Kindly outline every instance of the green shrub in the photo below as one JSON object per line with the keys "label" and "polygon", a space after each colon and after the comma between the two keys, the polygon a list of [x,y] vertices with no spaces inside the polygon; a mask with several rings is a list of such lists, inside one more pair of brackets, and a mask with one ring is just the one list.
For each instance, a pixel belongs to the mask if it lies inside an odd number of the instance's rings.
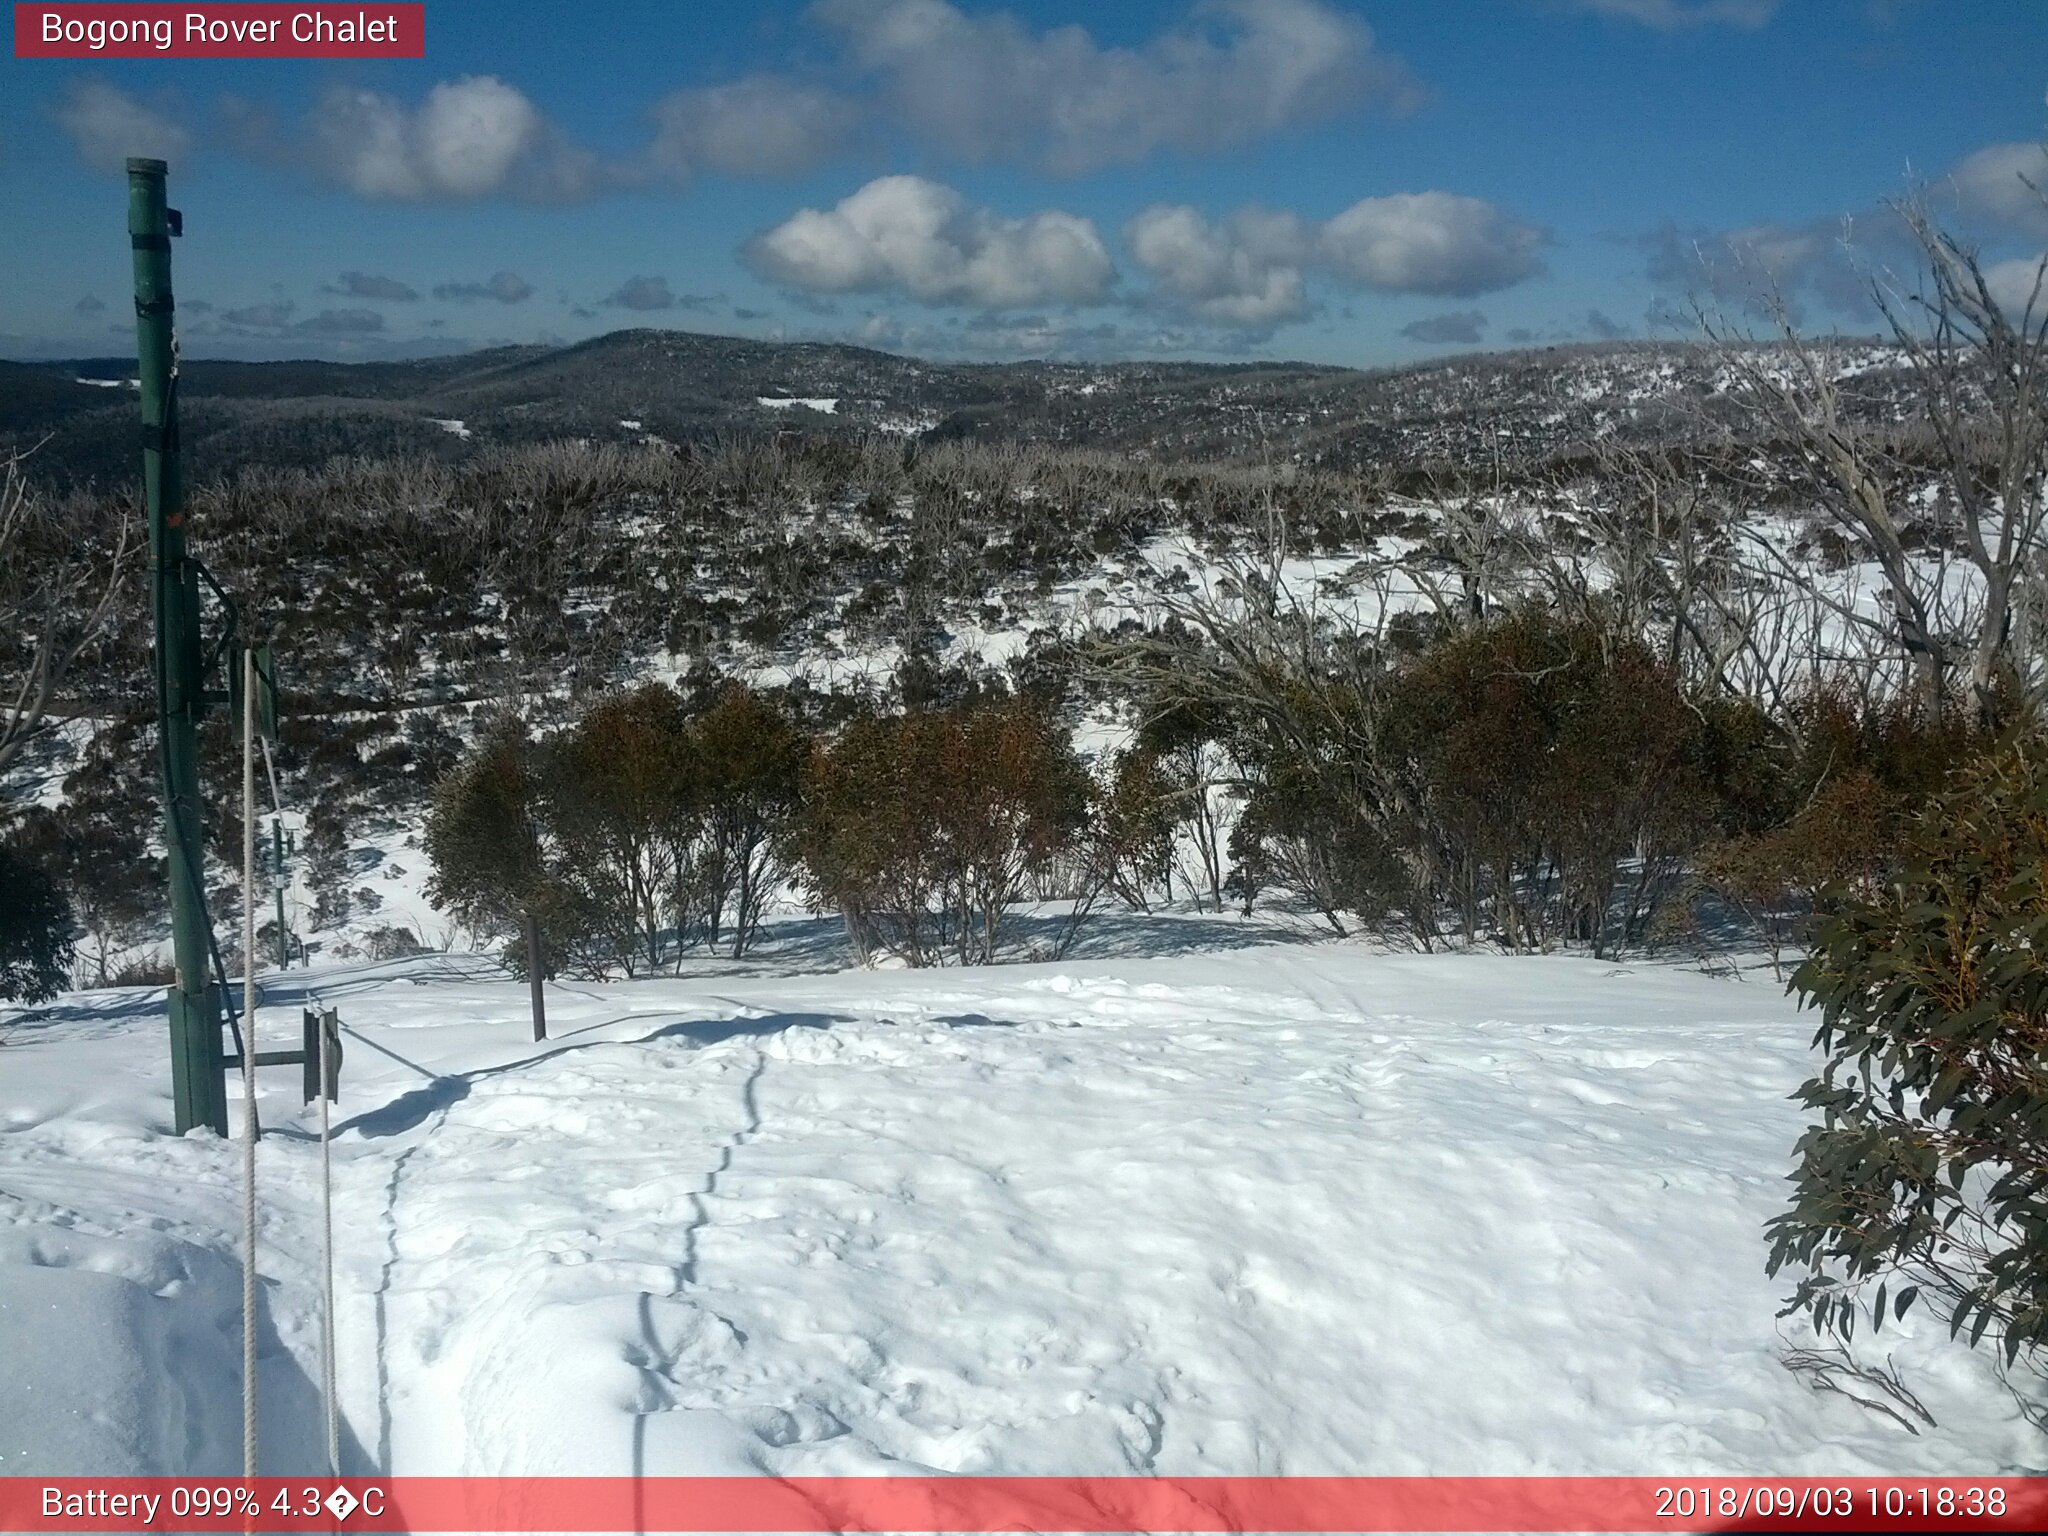
{"label": "green shrub", "polygon": [[0,999],[36,1003],[51,999],[66,985],[73,955],[75,927],[62,891],[45,867],[8,842],[0,841]]}
{"label": "green shrub", "polygon": [[1994,1329],[2008,1361],[2048,1339],[2048,906],[2048,746],[2036,739],[1979,759],[1909,828],[1896,878],[1871,891],[1835,886],[1824,896],[1809,955],[1792,984],[1823,1016],[1816,1040],[1828,1061],[1798,1098],[1822,1117],[1800,1140],[1792,1208],[1771,1222],[1769,1271],[1804,1270],[1787,1312],[1808,1311],[1817,1325],[1849,1338],[1868,1290],[1874,1328],[1924,1297],[1946,1307],[1951,1329],[1974,1345]]}
{"label": "green shrub", "polygon": [[580,909],[596,915],[600,929],[611,936],[614,959],[633,975],[643,961],[650,969],[662,963],[665,928],[679,928],[694,829],[688,716],[680,697],[668,686],[650,684],[597,699],[568,730],[548,741],[541,755],[539,816],[546,830],[552,872],[577,888]]}
{"label": "green shrub", "polygon": [[[517,928],[540,901],[548,880],[541,848],[538,818],[535,752],[521,723],[507,717],[487,725],[475,747],[436,787],[425,829],[425,850],[434,870],[426,889],[430,898],[480,935]],[[316,821],[311,830],[312,857],[317,865],[322,855],[324,822]]]}
{"label": "green shrub", "polygon": [[831,747],[816,749],[806,770],[800,847],[814,903],[843,912],[856,945],[865,953],[881,947],[917,965],[987,963],[997,959],[1003,916],[1031,884],[1071,852],[1086,823],[1090,783],[1065,731],[1025,699],[856,721]]}
{"label": "green shrub", "polygon": [[1309,741],[1290,739],[1269,745],[1256,754],[1259,771],[1228,838],[1234,885],[1248,900],[1263,887],[1284,890],[1312,908],[1341,938],[1346,932],[1345,913],[1372,925],[1415,902],[1414,883],[1390,832],[1390,819],[1372,812],[1381,803],[1340,744],[1320,734]]}
{"label": "green shrub", "polygon": [[1724,835],[1701,851],[1699,880],[1746,917],[1775,957],[1798,933],[1826,887],[1868,895],[1889,878],[1901,856],[1911,823],[1957,767],[1984,751],[1985,741],[1968,711],[1953,709],[1930,716],[1905,698],[1863,705],[1839,695],[1822,694],[1798,702],[1782,729],[1770,728],[1754,708],[1717,706],[1714,756]]}
{"label": "green shrub", "polygon": [[1713,791],[1702,769],[1701,718],[1688,707],[1673,673],[1639,639],[1532,609],[1456,633],[1404,668],[1395,683],[1383,735],[1406,761],[1401,771],[1423,813],[1418,834],[1434,843],[1443,894],[1462,912],[1468,933],[1483,909],[1509,947],[1546,947],[1559,940],[1589,943],[1597,954],[1616,938],[1641,938],[1663,895],[1712,823]]}
{"label": "green shrub", "polygon": [[728,685],[689,728],[690,795],[697,822],[698,843],[685,862],[696,868],[707,941],[714,946],[729,932],[731,957],[740,958],[756,936],[765,903],[787,872],[788,843],[797,810],[808,743],[779,707],[766,697],[741,685]]}

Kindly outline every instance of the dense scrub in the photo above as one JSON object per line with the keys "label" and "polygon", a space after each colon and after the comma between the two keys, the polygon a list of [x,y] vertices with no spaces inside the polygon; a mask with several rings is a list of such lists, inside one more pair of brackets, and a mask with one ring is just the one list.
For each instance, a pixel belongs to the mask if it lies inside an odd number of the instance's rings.
{"label": "dense scrub", "polygon": [[[426,824],[426,849],[435,869],[431,892],[482,937],[534,923],[544,970],[649,972],[697,943],[739,959],[755,938],[766,902],[784,875],[804,753],[803,739],[772,701],[741,687],[727,687],[692,711],[673,689],[649,685],[599,698],[565,730],[536,742],[516,718],[500,717],[485,730],[477,746],[440,784]],[[521,944],[507,955],[522,970],[532,961]]]}
{"label": "dense scrub", "polygon": [[916,963],[988,963],[1000,957],[1003,916],[1076,845],[1089,813],[1090,782],[1062,727],[1025,699],[1002,704],[855,721],[837,740],[815,751],[805,777],[801,846],[807,882],[817,904],[844,914],[850,937],[863,957],[883,949]]}
{"label": "dense scrub", "polygon": [[[1105,896],[1141,906],[1162,877],[1170,851],[1169,787],[1148,753],[1123,753],[1092,775],[1052,712],[1028,695],[856,719],[831,734],[806,734],[771,696],[735,685],[697,696],[653,684],[599,698],[564,729],[535,740],[517,720],[501,716],[440,785],[427,821],[426,848],[434,868],[432,895],[481,936],[533,926],[543,969],[590,975],[649,973],[696,947],[738,959],[754,944],[768,900],[790,882],[820,911],[839,914],[861,959],[891,954],[913,965],[992,963],[1021,953],[1008,939],[1004,918],[1026,900],[1058,898],[1066,910],[1050,951],[1060,953]],[[506,950],[516,968],[531,964],[522,940]]]}

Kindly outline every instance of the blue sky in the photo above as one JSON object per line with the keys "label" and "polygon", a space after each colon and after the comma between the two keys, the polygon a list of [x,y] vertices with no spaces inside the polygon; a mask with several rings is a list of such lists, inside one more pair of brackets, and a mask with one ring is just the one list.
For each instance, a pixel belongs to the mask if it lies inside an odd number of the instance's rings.
{"label": "blue sky", "polygon": [[429,4],[421,62],[9,61],[0,100],[0,357],[118,354],[131,347],[122,157],[164,154],[188,229],[176,252],[184,349],[193,356],[382,358],[653,325],[754,336],[849,340],[941,357],[1279,357],[1375,366],[1454,351],[1650,333],[1691,295],[1737,295],[1762,273],[1812,329],[1872,330],[1857,275],[1897,259],[1882,206],[1915,176],[2010,280],[2048,246],[2048,215],[2020,177],[2048,170],[2048,7],[2031,0],[1388,0],[1189,0],[990,6],[971,0],[814,0],[793,4]]}

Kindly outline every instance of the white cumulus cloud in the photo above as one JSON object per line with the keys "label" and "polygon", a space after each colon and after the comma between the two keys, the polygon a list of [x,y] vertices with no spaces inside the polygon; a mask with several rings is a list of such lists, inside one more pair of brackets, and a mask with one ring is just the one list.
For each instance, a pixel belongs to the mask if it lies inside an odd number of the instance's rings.
{"label": "white cumulus cloud", "polygon": [[1007,11],[971,14],[944,0],[819,0],[811,14],[841,35],[851,67],[878,78],[891,117],[940,151],[970,159],[1028,160],[1063,174],[1140,161],[1160,148],[1203,151],[1374,104],[1399,110],[1417,97],[1406,66],[1378,49],[1371,30],[1360,18],[1319,0],[1205,0],[1184,25],[1134,47],[1104,47],[1085,27],[1069,24],[1038,32]]}
{"label": "white cumulus cloud", "polygon": [[1251,331],[1265,330],[1311,313],[1306,278],[1317,271],[1342,284],[1392,293],[1469,296],[1504,288],[1544,271],[1540,253],[1549,235],[1481,200],[1440,191],[1366,198],[1321,224],[1290,212],[1246,206],[1215,222],[1188,205],[1153,204],[1131,220],[1123,232],[1132,260],[1154,280],[1154,298],[1209,323]]}
{"label": "white cumulus cloud", "polygon": [[191,145],[191,135],[181,124],[104,80],[84,77],[71,83],[53,110],[54,119],[71,139],[80,158],[95,169],[120,172],[129,156],[179,160]]}
{"label": "white cumulus cloud", "polygon": [[661,99],[653,110],[656,131],[647,156],[655,173],[678,180],[702,171],[736,175],[775,176],[800,174],[834,157],[844,146],[859,116],[854,104],[834,92],[780,76],[761,74],[711,87],[678,90]]}
{"label": "white cumulus cloud", "polygon": [[1956,165],[1948,178],[1966,212],[2014,229],[2029,231],[2048,231],[2048,151],[2048,147],[2038,142],[2021,141],[1989,145],[1972,153]]}
{"label": "white cumulus cloud", "polygon": [[1986,266],[1983,274],[1987,288],[2010,320],[2018,325],[2024,317],[2030,317],[2037,328],[2048,310],[2048,256],[2014,258]]}
{"label": "white cumulus cloud", "polygon": [[298,154],[317,174],[370,199],[406,201],[471,200],[503,192],[538,200],[572,199],[595,192],[605,177],[595,156],[568,146],[530,99],[514,87],[492,76],[472,76],[436,84],[416,108],[387,94],[367,89],[335,89],[325,96],[312,114]]}
{"label": "white cumulus cloud", "polygon": [[1481,199],[1436,191],[1365,198],[1328,221],[1321,230],[1321,258],[1340,275],[1369,288],[1392,292],[1471,296],[1503,288],[1544,271],[1540,253],[1549,238],[1544,230],[1516,219]]}
{"label": "white cumulus cloud", "polygon": [[1016,219],[972,206],[952,188],[917,176],[897,175],[873,180],[828,210],[804,209],[748,242],[742,256],[756,273],[783,286],[814,293],[899,291],[925,303],[959,303],[994,309],[1042,303],[1091,303],[1108,295],[1115,268],[1091,221],[1061,211],[1043,211]]}
{"label": "white cumulus cloud", "polygon": [[1237,327],[1261,328],[1304,317],[1308,311],[1303,263],[1314,247],[1313,235],[1303,220],[1294,214],[1257,208],[1240,209],[1218,224],[1210,222],[1196,209],[1183,205],[1154,205],[1133,218],[1125,228],[1125,241],[1134,260],[1154,278],[1160,290],[1206,320]]}

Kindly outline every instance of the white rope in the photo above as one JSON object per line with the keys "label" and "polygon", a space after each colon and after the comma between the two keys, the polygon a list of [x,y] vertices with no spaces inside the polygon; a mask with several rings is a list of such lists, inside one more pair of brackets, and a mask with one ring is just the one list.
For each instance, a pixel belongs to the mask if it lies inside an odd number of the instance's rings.
{"label": "white rope", "polygon": [[[327,1462],[330,1476],[339,1478],[339,1423],[335,1341],[336,1323],[334,1234],[332,1211],[331,1108],[326,1089],[331,1077],[329,1014],[316,991],[308,989],[317,1018],[322,1223],[323,1227],[322,1386]],[[282,797],[270,742],[267,737],[260,740],[274,816],[282,817]]]}
{"label": "white rope", "polygon": [[256,1361],[256,1142],[257,1138],[255,1000],[254,972],[255,966],[255,770],[254,766],[255,674],[253,651],[244,650],[243,830],[244,834],[243,900],[244,912],[242,1065],[244,1094],[243,1151],[243,1453],[245,1478],[256,1478],[258,1453]]}
{"label": "white rope", "polygon": [[332,1216],[330,1107],[326,1089],[330,1080],[329,1015],[325,1009],[319,1009],[320,1136],[322,1164],[322,1202],[324,1257],[323,1360],[323,1387],[328,1464],[330,1476],[340,1477],[335,1351],[334,1241]]}
{"label": "white rope", "polygon": [[267,737],[259,739],[264,761],[271,797],[273,813],[281,817],[282,811],[278,783],[270,741]]}
{"label": "white rope", "polygon": [[[256,962],[255,879],[256,754],[255,701],[257,682],[254,651],[244,651],[243,788],[244,1021],[243,1218],[243,1423],[244,1477],[257,1477],[258,1446],[256,1372],[256,1238],[255,1151],[258,1129],[256,1103],[255,972]],[[323,1240],[322,1375],[325,1439],[329,1474],[339,1478],[339,1419],[336,1381],[334,1251],[330,1103],[326,1091],[331,1069],[328,1012],[312,994],[317,1015]],[[273,814],[282,815],[281,795],[269,741],[261,743]]]}
{"label": "white rope", "polygon": [[[260,742],[270,793],[274,822],[280,829],[282,825],[282,809],[279,785],[269,737],[261,737]],[[282,958],[281,969],[288,969],[291,950],[289,934],[284,925],[282,901],[278,908],[279,944]],[[282,855],[280,850],[272,875],[275,892],[282,892],[284,877]],[[281,850],[281,838],[274,846]],[[308,958],[304,963],[311,964]]]}

